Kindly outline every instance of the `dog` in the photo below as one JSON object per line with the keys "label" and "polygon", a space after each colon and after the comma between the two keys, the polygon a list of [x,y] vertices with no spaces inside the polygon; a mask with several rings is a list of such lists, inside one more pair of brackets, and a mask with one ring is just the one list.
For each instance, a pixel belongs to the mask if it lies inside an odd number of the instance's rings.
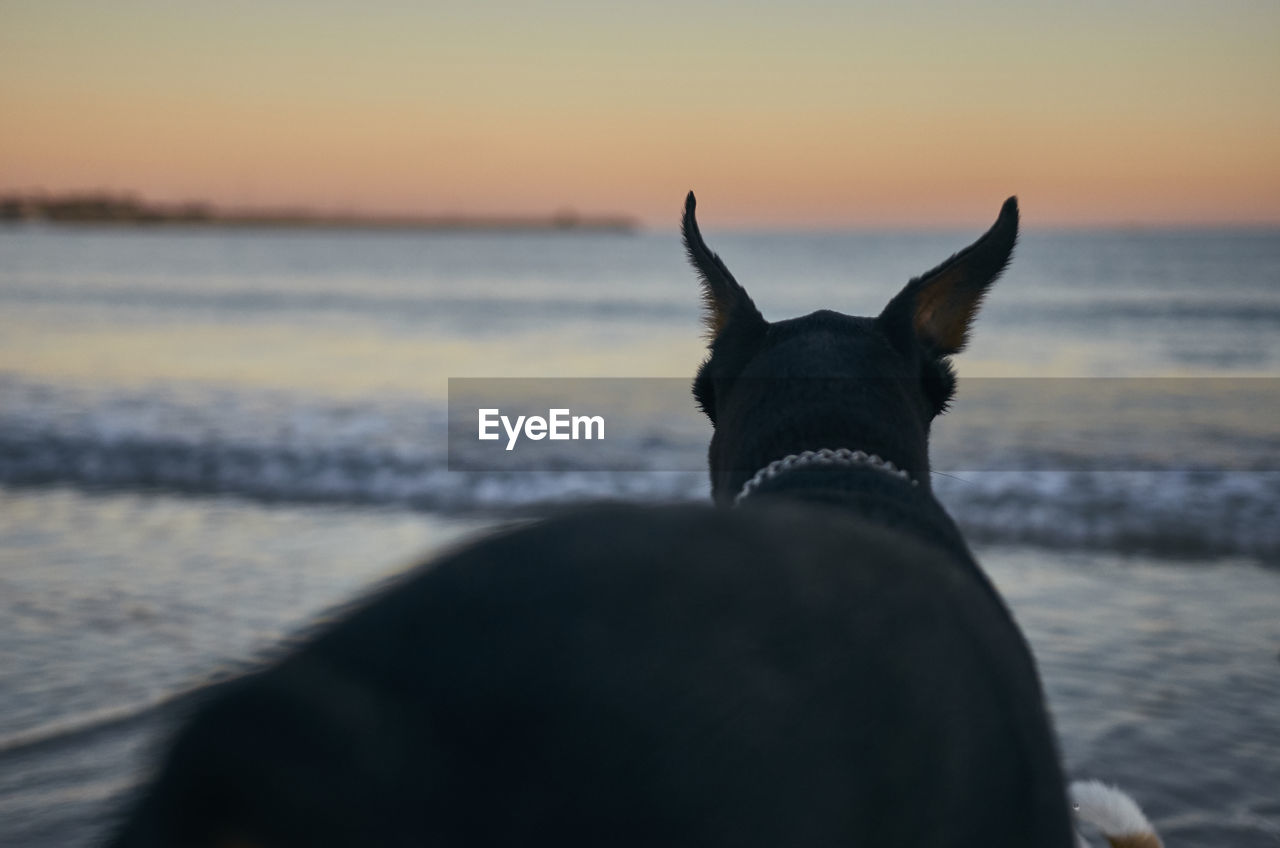
{"label": "dog", "polygon": [[109,839],[114,847],[294,848],[436,846],[990,846],[1072,848],[1076,838],[1056,744],[1033,657],[1011,615],[930,489],[927,441],[931,421],[946,408],[956,384],[948,358],[962,349],[982,297],[1010,260],[1019,227],[1016,199],[1008,199],[991,229],[972,245],[910,283],[873,319],[826,311],[770,324],[700,234],[691,192],[682,218],[685,246],[702,284],[711,350],[694,383],[694,396],[714,426],[708,457],[715,505],[595,505],[496,535],[409,572],[270,666],[216,688],[183,725]]}

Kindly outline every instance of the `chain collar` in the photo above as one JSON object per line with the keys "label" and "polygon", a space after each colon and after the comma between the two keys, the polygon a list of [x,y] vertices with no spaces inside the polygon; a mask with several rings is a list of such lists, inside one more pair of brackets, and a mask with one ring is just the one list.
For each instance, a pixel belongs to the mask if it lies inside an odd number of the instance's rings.
{"label": "chain collar", "polygon": [[792,454],[770,463],[755,473],[743,486],[734,499],[733,505],[737,506],[763,484],[789,471],[810,468],[849,468],[862,467],[871,468],[898,477],[914,486],[918,485],[918,481],[912,478],[909,473],[876,455],[857,450],[850,450],[845,448],[823,449]]}

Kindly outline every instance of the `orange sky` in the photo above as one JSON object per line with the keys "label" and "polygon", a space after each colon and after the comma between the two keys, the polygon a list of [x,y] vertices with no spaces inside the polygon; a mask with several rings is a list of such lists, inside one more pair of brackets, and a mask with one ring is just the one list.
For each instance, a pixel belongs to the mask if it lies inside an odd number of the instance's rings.
{"label": "orange sky", "polygon": [[225,205],[306,205],[332,209],[425,213],[541,213],[563,208],[632,214],[655,227],[671,225],[690,186],[717,225],[820,227],[985,224],[1008,193],[1020,194],[1028,224],[1280,223],[1280,2],[1072,2],[1051,11],[999,0],[961,4],[827,2],[468,3],[402,2],[80,2],[0,0],[0,189],[129,189],[156,200],[207,199]]}

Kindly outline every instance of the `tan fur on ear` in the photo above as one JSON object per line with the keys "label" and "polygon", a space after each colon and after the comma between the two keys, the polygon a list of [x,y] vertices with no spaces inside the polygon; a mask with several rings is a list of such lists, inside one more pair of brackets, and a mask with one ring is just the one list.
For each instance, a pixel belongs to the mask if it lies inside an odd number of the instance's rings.
{"label": "tan fur on ear", "polygon": [[969,330],[987,289],[1003,271],[1010,260],[1017,237],[1019,216],[1016,198],[1011,197],[1005,202],[995,223],[982,237],[935,268],[913,280],[891,301],[880,317],[895,327],[909,319],[916,337],[935,357],[944,357],[959,352],[966,344]]}
{"label": "tan fur on ear", "polygon": [[980,305],[982,290],[966,292],[964,275],[956,271],[946,271],[917,294],[913,319],[913,326],[918,337],[929,342],[936,350],[957,351],[963,349],[967,342],[969,326]]}
{"label": "tan fur on ear", "polygon": [[722,301],[717,299],[708,287],[703,287],[703,322],[705,326],[708,340],[715,340],[728,322],[730,310]]}

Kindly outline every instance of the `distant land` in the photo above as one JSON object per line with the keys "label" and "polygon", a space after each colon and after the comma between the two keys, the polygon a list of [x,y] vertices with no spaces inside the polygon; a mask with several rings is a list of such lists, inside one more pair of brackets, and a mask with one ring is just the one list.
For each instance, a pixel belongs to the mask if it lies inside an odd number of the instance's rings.
{"label": "distant land", "polygon": [[633,233],[639,228],[636,220],[623,216],[589,216],[565,210],[544,216],[390,215],[314,211],[305,209],[223,209],[207,203],[194,202],[171,204],[150,203],[128,194],[90,193],[64,194],[0,194],[0,223],[35,222],[58,225],[242,227],[432,231],[547,232]]}

